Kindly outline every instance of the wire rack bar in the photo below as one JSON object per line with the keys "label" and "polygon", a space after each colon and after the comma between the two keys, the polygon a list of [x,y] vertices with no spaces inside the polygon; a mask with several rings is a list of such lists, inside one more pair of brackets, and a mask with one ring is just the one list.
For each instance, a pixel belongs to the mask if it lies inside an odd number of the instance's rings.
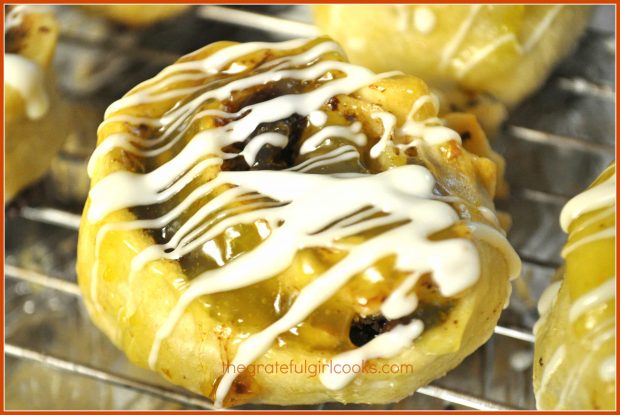
{"label": "wire rack bar", "polygon": [[523,408],[511,406],[505,404],[492,401],[464,393],[440,387],[432,385],[430,385],[418,389],[417,392],[439,399],[474,409],[489,411],[502,410],[518,410]]}
{"label": "wire rack bar", "polygon": [[5,276],[10,278],[24,281],[32,283],[69,294],[75,296],[80,296],[80,289],[76,283],[58,278],[42,274],[38,272],[14,266],[9,264],[5,264]]}
{"label": "wire rack bar", "polygon": [[[120,375],[106,370],[60,358],[11,344],[5,344],[5,355],[35,362],[53,368],[181,404],[186,406],[204,409],[213,409],[212,403],[204,397]],[[195,8],[197,15],[202,18],[292,37],[311,37],[319,35],[320,31],[314,25],[286,18],[274,17],[250,11],[218,6],[203,6]],[[568,148],[593,154],[613,154],[614,146],[602,143],[596,143],[581,138],[552,134],[521,126],[508,125],[507,132],[518,139],[539,144]],[[92,40],[64,34],[61,40],[87,47],[96,47],[113,50],[166,66],[181,55],[150,48],[139,47],[131,42],[116,42],[105,39]],[[473,409],[488,410],[509,410],[522,409],[432,384],[417,390],[422,394]],[[5,275],[10,278],[31,283],[79,297],[80,291],[76,283],[12,265],[5,265]],[[19,215],[26,219],[74,230],[79,229],[80,215],[54,208],[26,206],[19,208]],[[556,77],[555,81],[559,88],[577,95],[587,95],[615,101],[615,92],[612,86],[601,84],[579,77]],[[513,196],[525,198],[539,203],[562,204],[568,199],[564,196],[530,189],[513,189]],[[494,329],[495,334],[508,337],[528,343],[534,343],[534,336],[528,331],[518,328],[498,326]],[[555,269],[556,263],[521,256],[526,264]]]}
{"label": "wire rack bar", "polygon": [[515,138],[522,140],[539,144],[556,146],[564,148],[568,148],[583,152],[604,155],[614,154],[615,150],[614,146],[608,144],[593,142],[585,139],[559,135],[545,132],[521,126],[509,125],[507,128],[508,133]]}
{"label": "wire rack bar", "polygon": [[261,30],[288,36],[301,37],[313,37],[321,35],[321,31],[314,25],[284,18],[276,17],[254,12],[227,7],[217,6],[200,6],[197,11],[197,15],[202,18],[249,28]]}
{"label": "wire rack bar", "polygon": [[35,207],[25,206],[20,208],[20,215],[24,218],[30,220],[60,227],[73,230],[78,230],[81,219],[81,215],[58,209],[46,207]]}
{"label": "wire rack bar", "polygon": [[[78,363],[8,343],[5,343],[5,355],[38,363],[49,367],[128,389],[146,394],[187,406],[205,409],[215,409],[211,401],[197,395],[135,379],[88,365]],[[418,393],[474,409],[485,410],[514,410],[519,408],[510,406],[450,389],[437,386],[430,385],[417,389]]]}
{"label": "wire rack bar", "polygon": [[510,191],[511,196],[531,201],[542,204],[546,204],[563,205],[567,203],[570,198],[569,196],[548,192],[532,189],[519,187],[515,186],[511,186]]}
{"label": "wire rack bar", "polygon": [[[30,282],[48,288],[60,291],[75,296],[82,296],[79,288],[75,282],[64,280],[39,273],[38,272],[7,264],[5,267],[5,275],[10,278]],[[516,328],[508,328],[499,326],[499,329],[496,328],[495,333],[501,335],[528,342],[533,343],[533,336],[525,330]]]}
{"label": "wire rack bar", "polygon": [[557,85],[562,89],[577,95],[589,95],[611,100],[615,100],[615,90],[610,85],[602,84],[598,84],[581,77],[573,77],[569,78],[565,77],[557,77]]}
{"label": "wire rack bar", "polygon": [[[30,220],[47,224],[54,225],[73,230],[78,230],[81,216],[77,214],[54,208],[46,207],[23,207],[19,209],[19,214],[24,218]],[[536,258],[532,258],[525,256],[521,256],[522,260],[527,264],[553,269],[557,268],[560,265],[554,262]],[[533,194],[542,194],[551,200],[562,197],[564,204],[567,199],[560,196],[556,196],[532,190],[526,189]]]}
{"label": "wire rack bar", "polygon": [[534,266],[543,268],[551,270],[557,270],[561,265],[561,263],[550,260],[545,260],[538,258],[532,257],[528,255],[525,255],[521,253],[518,253],[521,260],[523,264],[530,266]]}
{"label": "wire rack bar", "polygon": [[500,335],[524,341],[533,344],[535,340],[534,335],[531,333],[521,329],[505,327],[501,326],[496,326],[493,333]]}
{"label": "wire rack bar", "polygon": [[[228,7],[209,5],[199,7],[197,11],[197,15],[202,18],[244,27],[261,30],[268,32],[298,37],[314,37],[322,34],[321,30],[312,24],[281,17],[275,17],[252,11],[242,10]],[[614,88],[605,84],[601,84],[579,77],[558,77],[557,80],[560,88],[574,93],[578,95],[592,95],[611,100],[615,100],[615,93]]]}
{"label": "wire rack bar", "polygon": [[214,409],[212,403],[206,399],[187,393],[179,392],[173,389],[124,376],[113,373],[103,369],[81,364],[49,355],[8,343],[5,343],[5,354],[13,357],[35,362],[55,369],[60,370],[135,391],[148,394],[163,399],[192,407],[204,409]]}

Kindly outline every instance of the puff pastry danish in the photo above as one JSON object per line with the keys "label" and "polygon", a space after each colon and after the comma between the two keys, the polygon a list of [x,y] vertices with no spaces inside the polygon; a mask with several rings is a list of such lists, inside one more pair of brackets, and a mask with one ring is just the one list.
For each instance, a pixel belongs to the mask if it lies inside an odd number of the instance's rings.
{"label": "puff pastry danish", "polygon": [[[138,365],[150,367],[175,383],[212,398],[219,407],[255,402],[285,405],[331,401],[377,403],[399,400],[453,368],[489,337],[509,294],[509,277],[519,274],[520,262],[497,223],[492,200],[500,181],[494,155],[472,116],[456,114],[448,121],[437,118],[437,103],[422,80],[395,72],[379,74],[347,62],[339,46],[329,38],[271,43],[215,43],[184,57],[110,106],[99,129],[99,143],[89,166],[92,186],[80,229],[77,270],[86,305],[95,323]],[[367,368],[373,364],[413,365],[413,373],[345,373],[323,368],[329,363]],[[318,363],[323,373],[302,370]]]}
{"label": "puff pastry danish", "polygon": [[52,12],[40,6],[16,6],[7,14],[5,37],[6,52],[4,57],[5,67],[4,77],[5,95],[5,203],[11,200],[19,191],[42,177],[48,169],[53,158],[60,148],[68,133],[68,119],[66,109],[56,90],[49,66],[54,55],[58,34],[57,22]]}
{"label": "puff pastry danish", "polygon": [[589,15],[588,6],[560,5],[347,5],[315,5],[316,24],[327,34],[341,42],[351,61],[378,71],[397,69],[416,75],[438,88],[448,90],[455,85],[466,90],[488,93],[510,106],[516,104],[542,84],[555,64],[573,47],[578,36],[584,31]]}
{"label": "puff pastry danish", "polygon": [[615,403],[615,192],[615,163],[602,173],[589,189],[572,199],[564,208],[561,215],[562,228],[568,233],[568,241],[562,252],[565,262],[564,268],[559,271],[561,279],[553,284],[544,292],[539,304],[541,318],[535,327],[534,387],[539,409],[585,410],[590,409],[614,409]]}

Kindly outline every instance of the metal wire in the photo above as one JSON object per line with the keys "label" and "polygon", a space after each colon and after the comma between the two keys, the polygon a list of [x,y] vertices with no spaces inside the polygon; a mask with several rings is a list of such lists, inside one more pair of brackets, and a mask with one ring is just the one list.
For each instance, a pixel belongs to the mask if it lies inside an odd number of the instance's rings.
{"label": "metal wire", "polygon": [[546,145],[552,145],[565,148],[578,150],[582,152],[606,155],[613,154],[615,150],[613,146],[606,144],[594,142],[579,138],[558,135],[544,132],[526,127],[512,125],[507,127],[510,135],[521,140]]}
{"label": "metal wire", "polygon": [[[50,276],[9,264],[5,264],[5,276],[13,279],[25,281],[39,285],[48,288],[56,290],[79,297],[81,294],[79,288],[75,282],[65,280],[55,277]],[[495,331],[497,334],[528,342],[533,343],[533,339],[532,335],[523,329],[500,327]]]}
{"label": "metal wire", "polygon": [[309,24],[288,19],[266,15],[249,11],[241,10],[228,7],[214,6],[202,6],[198,8],[197,15],[202,18],[254,29],[257,29],[279,34],[298,37],[311,37],[318,36],[322,33],[316,26]]}
{"label": "metal wire", "polygon": [[562,89],[573,93],[577,95],[591,95],[610,100],[615,100],[615,90],[608,85],[597,84],[586,79],[579,77],[565,78],[567,77],[557,77],[557,85]]}
{"label": "metal wire", "polygon": [[81,364],[49,355],[8,343],[5,343],[5,351],[6,355],[39,363],[52,368],[79,375],[96,380],[135,391],[144,393],[170,401],[189,406],[204,409],[214,409],[212,403],[205,398],[158,385],[116,374],[103,369]]}
{"label": "metal wire", "polygon": [[[148,394],[159,398],[189,406],[204,409],[215,409],[212,403],[204,397],[187,392],[181,391],[116,374],[104,369],[78,363],[35,351],[12,344],[6,342],[5,347],[6,355],[31,361],[59,370],[82,376],[132,390]],[[514,410],[519,408],[503,404],[442,387],[431,385],[417,389],[418,393],[465,406],[473,409],[486,410]]]}
{"label": "metal wire", "polygon": [[[188,392],[153,384],[121,375],[102,369],[60,358],[11,344],[5,344],[6,355],[39,363],[55,369],[75,374],[191,407],[203,409],[213,409],[212,403],[205,398]],[[310,24],[233,8],[209,5],[196,8],[197,15],[202,18],[270,32],[286,36],[305,37],[317,36],[321,33],[316,27]],[[615,149],[611,145],[591,142],[584,139],[547,133],[522,126],[511,125],[507,127],[508,133],[516,139],[544,145],[557,146],[594,154],[608,154]],[[430,385],[418,389],[418,393],[474,409],[487,410],[513,410],[518,408],[439,386]],[[8,264],[4,266],[6,277],[35,284],[74,296],[81,296],[77,283]],[[77,231],[81,219],[80,215],[49,207],[37,207],[25,206],[18,209],[18,214],[25,219]],[[558,77],[555,82],[562,89],[581,96],[586,94],[612,100],[616,97],[613,88],[576,77],[572,78]],[[565,196],[529,189],[512,189],[512,195],[540,203],[563,204],[567,201]],[[526,330],[510,327],[496,326],[494,333],[528,343],[534,343],[534,336]],[[138,55],[163,64],[167,64],[177,59],[178,55],[147,48],[138,48]],[[552,269],[558,267],[556,263],[521,256],[526,264]],[[63,40],[88,47],[94,45],[92,40],[63,35]],[[114,45],[115,49],[136,55],[136,46],[122,42]],[[109,43],[99,41],[95,46],[105,48]]]}

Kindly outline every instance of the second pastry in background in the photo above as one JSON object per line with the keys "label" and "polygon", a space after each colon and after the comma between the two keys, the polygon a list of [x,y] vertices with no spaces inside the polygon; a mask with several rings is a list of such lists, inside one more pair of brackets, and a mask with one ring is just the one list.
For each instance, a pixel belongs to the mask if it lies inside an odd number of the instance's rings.
{"label": "second pastry in background", "polygon": [[5,203],[11,200],[19,191],[41,178],[49,168],[51,162],[66,138],[70,127],[69,116],[65,103],[58,94],[51,67],[58,37],[58,26],[53,12],[43,6],[18,6],[11,9],[5,21],[6,26],[5,37],[6,52],[4,58],[5,114]]}
{"label": "second pastry in background", "polygon": [[555,410],[614,409],[615,398],[615,250],[615,163],[605,170],[589,189],[569,201],[562,211],[561,225],[568,234],[568,240],[562,251],[566,266],[557,273],[564,279],[551,284],[542,296],[539,304],[540,320],[534,328],[535,339],[534,386],[538,409]]}
{"label": "second pastry in background", "polygon": [[352,62],[366,66],[376,71],[399,70],[421,77],[435,87],[448,91],[455,86],[470,91],[489,94],[509,106],[513,106],[541,86],[557,62],[570,51],[585,28],[591,8],[582,6],[543,5],[356,5],[334,5],[314,6],[316,24],[325,32],[340,42]]}

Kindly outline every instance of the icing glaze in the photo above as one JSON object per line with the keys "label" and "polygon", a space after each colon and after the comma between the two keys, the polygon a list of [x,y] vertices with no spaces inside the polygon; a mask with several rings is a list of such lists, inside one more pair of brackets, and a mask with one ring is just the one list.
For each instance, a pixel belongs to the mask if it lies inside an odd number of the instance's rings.
{"label": "icing glaze", "polygon": [[428,34],[434,30],[436,23],[436,17],[434,13],[430,8],[423,6],[419,6],[415,8],[414,15],[414,26],[420,33],[424,34]]}
{"label": "icing glaze", "polygon": [[523,52],[529,52],[540,40],[543,36],[545,32],[553,22],[563,7],[562,5],[552,5],[548,11],[540,22],[532,32],[528,39],[523,43]]}
{"label": "icing glaze", "polygon": [[569,313],[569,319],[571,323],[575,321],[587,311],[614,298],[615,296],[615,278],[612,276],[605,282],[599,286],[578,298],[571,306]]}
{"label": "icing glaze", "polygon": [[566,355],[566,347],[563,345],[558,348],[547,362],[545,362],[544,369],[542,375],[540,386],[536,394],[537,408],[540,401],[541,401],[541,397],[548,386],[552,376],[559,368],[564,360]]}
{"label": "icing glaze", "polygon": [[24,101],[28,118],[34,120],[39,119],[45,115],[49,108],[49,102],[47,94],[45,90],[45,82],[43,72],[39,65],[17,54],[5,54],[4,59],[4,78],[5,84],[9,86],[18,92]]}
{"label": "icing glaze", "polygon": [[581,193],[570,200],[564,207],[560,216],[560,223],[564,231],[568,232],[571,224],[575,219],[584,214],[601,208],[611,206],[615,204],[615,190],[616,178],[615,173],[607,179],[607,180]]}
{"label": "icing glaze", "polygon": [[616,361],[615,356],[610,356],[602,362],[599,368],[599,375],[602,380],[609,382],[615,380],[616,374]]}
{"label": "icing glaze", "polygon": [[484,6],[479,4],[470,6],[466,17],[457,29],[454,35],[442,50],[440,64],[440,68],[446,69],[455,53],[456,53],[474,22],[476,17],[482,8]]}
{"label": "icing glaze", "polygon": [[[17,91],[22,98],[25,104],[26,114],[29,119],[34,120],[39,119],[45,115],[49,108],[49,99],[45,87],[45,78],[42,68],[36,63],[18,54],[9,53],[5,53],[4,58],[4,83]],[[18,5],[13,7],[6,17],[5,26],[5,32],[12,29],[17,28],[22,25],[24,15],[38,13],[47,13],[51,11],[50,6],[36,5]]]}
{"label": "icing glaze", "polygon": [[[578,236],[581,232],[613,215],[615,211],[615,165],[611,164],[602,175],[609,174],[610,170],[614,171],[607,179],[592,186],[587,190],[571,199],[562,210],[560,220],[562,228],[572,236],[561,252],[564,258],[585,245],[607,238],[615,238],[615,226],[609,226],[584,236]],[[555,409],[563,409],[591,364],[597,351],[608,341],[615,337],[615,321],[613,317],[603,321],[589,324],[588,331],[581,340],[588,345],[589,352],[571,368],[566,376],[567,380],[555,405]],[[571,325],[585,314],[600,305],[615,299],[615,275],[604,279],[601,284],[582,295],[571,300],[567,318]],[[558,281],[548,287],[540,298],[538,306],[540,318],[533,328],[535,336],[548,319],[562,282]],[[536,394],[538,401],[546,391],[551,377],[561,364],[566,354],[566,345],[560,345],[546,364],[542,373],[540,386]],[[615,377],[615,354],[605,358],[597,368],[599,377],[605,381],[613,381]],[[573,226],[574,221],[583,215],[600,210],[599,212]]]}
{"label": "icing glaze", "polygon": [[[426,167],[407,165],[376,174],[330,172],[308,174],[360,156],[359,148],[369,144],[357,121],[347,125],[325,125],[328,117],[320,108],[334,96],[350,93],[396,73],[375,74],[364,68],[338,60],[318,59],[328,53],[342,54],[335,42],[323,41],[293,54],[265,61],[244,77],[234,77],[215,88],[173,87],[180,82],[198,80],[217,74],[238,74],[247,69],[234,60],[263,49],[280,50],[300,50],[310,41],[297,40],[278,43],[252,43],[228,46],[203,59],[174,64],[107,108],[105,124],[113,121],[162,127],[162,135],[149,140],[126,133],[110,135],[99,145],[88,166],[92,178],[104,156],[117,148],[145,158],[158,156],[181,140],[193,122],[209,116],[227,119],[227,124],[197,132],[170,160],[148,172],[115,171],[99,179],[91,189],[87,221],[97,223],[116,210],[167,202],[206,170],[219,170],[226,159],[242,156],[250,167],[265,144],[282,148],[288,144],[288,136],[271,131],[254,136],[239,153],[226,153],[225,146],[246,141],[260,124],[282,120],[295,114],[306,117],[313,126],[322,127],[301,144],[299,153],[310,158],[285,170],[219,171],[213,179],[192,189],[187,196],[163,215],[153,219],[103,224],[96,237],[96,257],[91,279],[91,298],[96,307],[98,253],[104,238],[110,231],[163,228],[177,220],[197,201],[208,196],[208,201],[180,223],[172,236],[163,244],[154,244],[136,254],[132,261],[130,281],[149,263],[163,259],[179,259],[197,249],[210,252],[213,239],[237,224],[261,224],[262,243],[219,268],[204,271],[189,282],[156,335],[149,357],[150,367],[156,368],[161,345],[171,335],[188,305],[201,296],[245,287],[276,276],[290,266],[298,252],[304,248],[323,247],[345,252],[346,256],[302,288],[287,312],[266,328],[247,337],[240,344],[231,364],[245,366],[260,358],[281,334],[293,329],[352,278],[387,256],[395,255],[395,269],[410,275],[381,307],[389,319],[410,314],[418,306],[409,292],[419,274],[430,273],[442,296],[454,296],[477,282],[481,271],[476,245],[466,237],[432,241],[427,237],[462,221],[446,198],[435,194],[435,179]],[[378,157],[397,135],[410,137],[409,146],[436,145],[452,140],[460,142],[460,136],[436,118],[417,120],[415,116],[423,105],[437,105],[437,98],[427,94],[414,101],[406,121],[398,127],[395,115],[381,110],[370,115],[382,123],[383,133],[369,151],[371,157]],[[201,110],[204,103],[228,98],[233,92],[287,79],[319,82],[313,89],[295,94],[283,94],[228,114],[218,109]],[[423,331],[423,322],[415,320],[380,335],[362,347],[335,358],[347,362],[394,356],[410,345]],[[466,223],[472,235],[496,247],[505,257],[512,278],[520,274],[520,261],[500,231],[486,224]],[[181,103],[157,119],[126,114],[128,108],[175,98]],[[237,374],[225,372],[215,393],[216,405],[221,406]],[[338,389],[350,382],[351,377],[327,376],[321,379],[327,388]],[[336,136],[348,143],[318,155],[313,154]],[[379,234],[358,243],[347,242],[347,237],[382,228]],[[488,218],[493,212],[489,209],[482,214]]]}
{"label": "icing glaze", "polygon": [[512,33],[507,33],[507,34],[500,36],[492,42],[477,50],[467,59],[467,61],[457,66],[456,76],[460,79],[464,77],[474,68],[490,55],[503,45],[513,42],[519,53],[520,51],[520,47],[516,42],[516,36]]}

